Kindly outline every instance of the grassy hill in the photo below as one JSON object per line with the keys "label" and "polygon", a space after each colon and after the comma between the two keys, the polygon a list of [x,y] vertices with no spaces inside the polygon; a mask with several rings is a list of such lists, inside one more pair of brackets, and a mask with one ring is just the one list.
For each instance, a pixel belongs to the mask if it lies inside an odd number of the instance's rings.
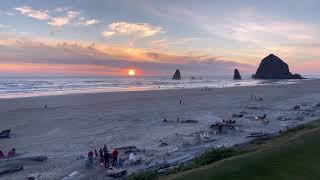
{"label": "grassy hill", "polygon": [[314,179],[320,179],[320,119],[311,123],[304,125],[298,127],[285,133],[279,137],[267,141],[257,142],[246,147],[247,153],[242,153],[216,162],[205,166],[176,174],[168,176],[157,177],[161,179],[192,180],[198,179],[205,180],[232,180],[237,179],[250,180],[291,179],[289,180]]}

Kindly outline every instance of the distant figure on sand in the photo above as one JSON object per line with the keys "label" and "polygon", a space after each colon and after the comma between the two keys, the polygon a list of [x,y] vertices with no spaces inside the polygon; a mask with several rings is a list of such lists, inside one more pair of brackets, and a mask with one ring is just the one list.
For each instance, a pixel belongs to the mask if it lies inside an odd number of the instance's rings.
{"label": "distant figure on sand", "polygon": [[113,159],[112,166],[115,166],[117,163],[118,155],[119,153],[115,147],[112,153]]}
{"label": "distant figure on sand", "polygon": [[109,168],[109,155],[108,150],[106,146],[107,145],[104,145],[103,150],[104,155],[103,153],[104,159],[104,166],[105,168]]}
{"label": "distant figure on sand", "polygon": [[94,149],[94,155],[95,163],[98,163],[99,159],[99,155],[96,149]]}
{"label": "distant figure on sand", "polygon": [[4,158],[4,154],[0,149],[0,160]]}
{"label": "distant figure on sand", "polygon": [[179,104],[181,105],[182,104],[182,100],[180,98]]}
{"label": "distant figure on sand", "polygon": [[218,125],[218,129],[220,135],[222,132],[222,127],[223,127],[222,123],[219,123]]}
{"label": "distant figure on sand", "polygon": [[47,105],[45,105],[44,108],[47,109]]}
{"label": "distant figure on sand", "polygon": [[17,149],[13,148],[8,152],[8,158],[14,157],[16,154],[16,150]]}
{"label": "distant figure on sand", "polygon": [[93,164],[93,155],[94,155],[92,151],[90,150],[88,153],[88,160],[90,164]]}
{"label": "distant figure on sand", "polygon": [[262,115],[264,116],[258,116],[254,119],[259,120],[264,120],[266,118],[266,114]]}
{"label": "distant figure on sand", "polygon": [[100,161],[100,166],[104,166],[103,165],[104,162],[103,151],[101,147],[99,151]]}

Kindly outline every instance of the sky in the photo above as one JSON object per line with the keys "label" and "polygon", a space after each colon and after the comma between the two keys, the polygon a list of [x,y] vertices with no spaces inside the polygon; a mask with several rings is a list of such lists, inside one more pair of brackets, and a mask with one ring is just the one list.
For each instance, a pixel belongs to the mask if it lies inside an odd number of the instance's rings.
{"label": "sky", "polygon": [[215,75],[232,74],[234,68],[238,68],[242,74],[254,74],[261,60],[269,54],[273,53],[289,64],[290,70],[294,73],[309,74],[320,74],[320,1],[316,0],[258,0],[153,0],[50,0],[1,0],[0,9],[0,75],[42,75],[125,76],[128,69],[135,69],[140,76],[172,75],[176,69],[180,69],[183,75]]}

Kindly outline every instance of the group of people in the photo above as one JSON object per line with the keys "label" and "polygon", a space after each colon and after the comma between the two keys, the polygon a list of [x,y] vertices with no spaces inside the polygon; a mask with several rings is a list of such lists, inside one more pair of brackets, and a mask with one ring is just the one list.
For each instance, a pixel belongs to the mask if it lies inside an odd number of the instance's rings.
{"label": "group of people", "polygon": [[222,132],[223,127],[229,127],[231,129],[235,129],[234,125],[236,122],[236,120],[225,120],[217,122],[216,123],[211,125],[211,128],[213,128],[217,127],[218,131],[219,134],[223,133]]}
{"label": "group of people", "polygon": [[[16,150],[17,149],[13,148],[9,150],[7,156],[7,158],[11,158],[15,156],[16,154]],[[5,153],[4,152],[0,150],[0,159],[4,159],[5,157]]]}
{"label": "group of people", "polygon": [[99,149],[99,151],[96,150],[98,149],[90,150],[88,153],[88,163],[91,164],[93,164],[94,160],[98,161],[96,162],[100,162],[100,165],[101,167],[110,168],[110,165],[114,166],[113,167],[117,165],[119,152],[118,151],[116,148],[114,148],[111,154],[110,154],[106,145],[104,145],[104,147]]}

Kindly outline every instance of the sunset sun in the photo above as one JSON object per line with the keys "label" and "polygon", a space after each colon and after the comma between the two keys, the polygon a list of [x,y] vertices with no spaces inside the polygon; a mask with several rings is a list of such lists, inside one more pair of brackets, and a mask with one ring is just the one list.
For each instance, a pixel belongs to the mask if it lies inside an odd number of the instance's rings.
{"label": "sunset sun", "polygon": [[136,75],[136,71],[133,69],[129,69],[128,71],[128,75],[131,76],[135,76]]}

